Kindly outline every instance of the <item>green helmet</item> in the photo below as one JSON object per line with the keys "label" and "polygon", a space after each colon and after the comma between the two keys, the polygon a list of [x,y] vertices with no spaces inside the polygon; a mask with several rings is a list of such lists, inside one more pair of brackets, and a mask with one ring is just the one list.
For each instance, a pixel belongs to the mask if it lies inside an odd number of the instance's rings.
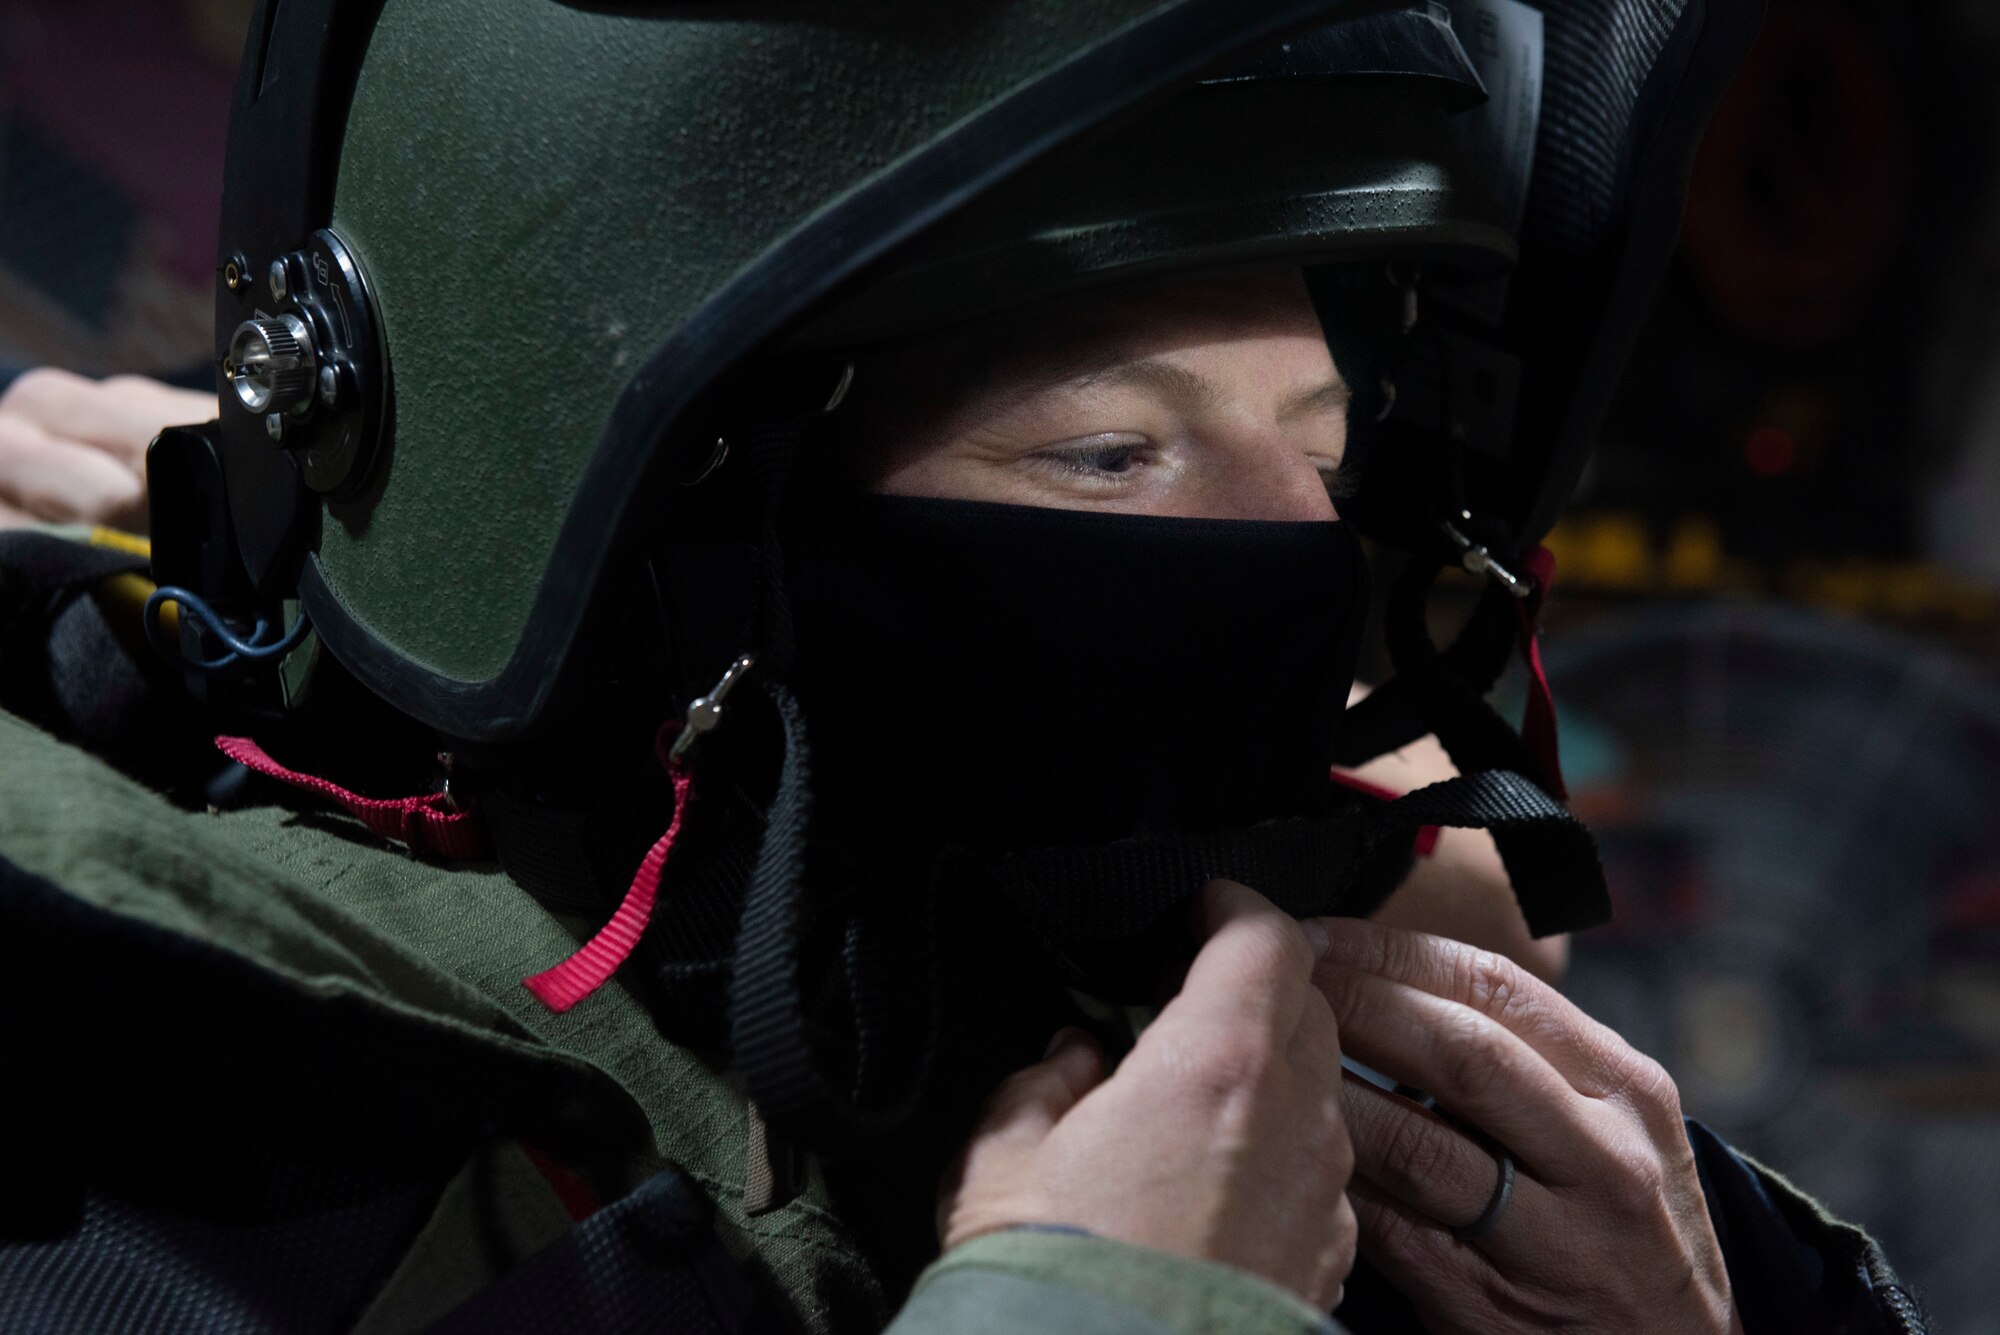
{"label": "green helmet", "polygon": [[214,440],[154,464],[163,573],[184,575],[233,547],[239,599],[270,609],[295,599],[330,657],[392,706],[453,738],[502,743],[553,726],[605,677],[661,534],[694,522],[745,401],[815,409],[836,393],[852,349],[1074,287],[1161,272],[1278,259],[1309,267],[1367,317],[1333,343],[1367,425],[1399,440],[1357,514],[1374,535],[1417,551],[1480,547],[1498,561],[1545,531],[1572,485],[1671,245],[1690,146],[1755,20],[1737,0],[1491,0],[1406,4],[1361,0],[1001,0],[958,5],[869,0],[619,3],[615,0],[266,0],[251,30],[232,126],[216,301],[223,412]]}

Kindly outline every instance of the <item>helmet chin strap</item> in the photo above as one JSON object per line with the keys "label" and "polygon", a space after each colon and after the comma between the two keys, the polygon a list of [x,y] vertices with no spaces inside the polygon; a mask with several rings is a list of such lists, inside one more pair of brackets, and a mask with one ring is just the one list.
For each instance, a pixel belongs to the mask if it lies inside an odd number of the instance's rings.
{"label": "helmet chin strap", "polygon": [[[852,1148],[905,1124],[925,1094],[938,1018],[930,896],[899,878],[842,867],[824,840],[815,840],[811,753],[802,712],[786,681],[794,655],[794,631],[779,518],[806,417],[790,414],[744,431],[737,451],[738,485],[748,489],[760,532],[756,547],[755,686],[776,722],[780,745],[776,782],[742,894],[740,915],[722,1001],[730,1055],[761,1121],[777,1136],[821,1149]],[[838,404],[852,376],[844,373],[824,411]]]}
{"label": "helmet chin strap", "polygon": [[[847,886],[843,905],[814,905],[808,870],[815,867],[808,840],[813,811],[809,754],[800,707],[782,682],[765,681],[763,687],[785,737],[778,784],[745,894],[728,993],[731,1053],[757,1112],[773,1129],[823,1148],[851,1146],[904,1124],[923,1097],[937,1028],[938,1004],[933,966],[931,895],[898,888],[898,878],[870,878]],[[841,913],[838,967],[852,1026],[851,1073],[837,1076],[811,1036],[829,1027],[813,1010],[807,960],[816,907]]]}

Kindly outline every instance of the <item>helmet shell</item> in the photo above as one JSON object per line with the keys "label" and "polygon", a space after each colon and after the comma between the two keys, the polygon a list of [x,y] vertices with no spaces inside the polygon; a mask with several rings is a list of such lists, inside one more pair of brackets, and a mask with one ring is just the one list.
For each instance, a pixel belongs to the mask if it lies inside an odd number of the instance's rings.
{"label": "helmet shell", "polygon": [[[1288,257],[1303,263],[1415,254],[1469,275],[1502,271],[1515,257],[1513,229],[1449,134],[1447,118],[1468,100],[1446,41],[1426,49],[1427,70],[1392,67],[1374,81],[1327,79],[1323,61],[1270,52],[1288,34],[1409,14],[1449,32],[1440,7],[1365,0],[879,0],[582,6],[524,0],[267,0],[253,29],[236,108],[221,247],[256,271],[320,226],[334,232],[361,269],[386,354],[383,424],[365,483],[333,497],[312,495],[256,417],[225,395],[221,445],[236,539],[265,596],[298,596],[331,655],[394,706],[456,738],[500,742],[549,725],[588,691],[669,506],[715,457],[714,405],[763,351],[827,351],[964,317],[1015,299],[1143,273]],[[1585,179],[1594,215],[1575,239],[1543,227],[1542,265],[1557,272],[1572,252],[1614,256],[1577,288],[1579,345],[1540,399],[1552,420],[1612,291],[1631,162],[1619,158]],[[1647,17],[1607,134],[1618,145],[1669,39],[1721,0],[1574,0],[1547,12],[1572,38],[1604,14]],[[218,293],[218,348],[258,303],[234,289]],[[1538,151],[1529,231],[1561,152]],[[1573,71],[1551,84],[1544,108],[1591,89]],[[1537,493],[1516,478],[1509,504],[1524,514]]]}

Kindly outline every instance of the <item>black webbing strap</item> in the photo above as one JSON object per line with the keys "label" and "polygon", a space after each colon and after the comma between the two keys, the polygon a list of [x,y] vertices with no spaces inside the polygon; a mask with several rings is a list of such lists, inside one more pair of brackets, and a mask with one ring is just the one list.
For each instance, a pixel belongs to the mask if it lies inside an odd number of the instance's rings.
{"label": "black webbing strap", "polygon": [[[983,872],[999,903],[1025,911],[1025,930],[1059,942],[1102,940],[1143,931],[1218,876],[1250,885],[1294,916],[1365,916],[1381,906],[1406,874],[1416,833],[1425,825],[1488,830],[1500,846],[1527,924],[1536,937],[1575,930],[1608,920],[1610,905],[1600,862],[1588,829],[1532,782],[1515,772],[1489,771],[1449,780],[1389,802],[1327,816],[1278,821],[1242,830],[1129,839],[1098,847],[1032,851],[984,863]],[[978,875],[979,860],[965,859],[968,874]]]}
{"label": "black webbing strap", "polygon": [[745,1077],[749,1096],[769,1122],[775,1120],[779,1108],[802,1108],[833,1099],[807,1036],[802,959],[805,929],[805,839],[812,804],[809,765],[798,704],[782,686],[767,680],[763,688],[776,709],[785,736],[779,780],[744,901],[730,986],[731,1042],[734,1056]]}
{"label": "black webbing strap", "polygon": [[1416,825],[1396,851],[1388,803],[1375,812],[1354,810],[1331,816],[1282,820],[1244,829],[1131,838],[1097,846],[1033,850],[990,859],[971,853],[954,854],[944,878],[957,894],[976,894],[1000,911],[995,925],[1031,940],[1066,942],[1109,940],[1138,933],[1192,899],[1206,881],[1223,878],[1250,885],[1295,917],[1332,913],[1365,917],[1392,892],[1409,857]]}
{"label": "black webbing strap", "polygon": [[15,616],[46,611],[54,604],[110,576],[121,573],[146,571],[149,563],[145,557],[117,549],[96,546],[56,534],[35,530],[18,530],[0,534],[0,627],[6,627]]}
{"label": "black webbing strap", "polygon": [[[78,1178],[75,1212],[47,1235],[0,1232],[0,1328],[12,1332],[148,1332],[152,1335],[330,1335],[344,1330],[409,1247],[435,1206],[441,1182],[419,1178],[400,1184],[376,1183],[360,1173],[344,1177],[337,1160],[309,1165],[286,1163],[275,1153],[245,1150],[235,1155],[220,1151],[211,1163],[215,1187],[256,1174],[256,1208],[220,1208],[193,1192],[175,1199],[151,1183],[123,1192],[84,1183],[89,1151],[63,1166]],[[254,1161],[254,1170],[231,1160]]]}
{"label": "black webbing strap", "polygon": [[[1485,697],[1508,660],[1519,631],[1512,596],[1496,583],[1490,585],[1451,648],[1440,652],[1431,640],[1425,614],[1429,592],[1443,565],[1435,561],[1413,561],[1396,581],[1385,612],[1385,633],[1397,676],[1349,711],[1343,720],[1338,763],[1352,767],[1433,733],[1462,774],[1507,771],[1532,781],[1533,799],[1519,794],[1522,803],[1555,805],[1545,792],[1552,779],[1531,746],[1490,705]],[[1593,850],[1590,871],[1550,877],[1545,826],[1530,821],[1505,819],[1488,824],[1533,934],[1541,936],[1600,924],[1610,918],[1610,906]]]}
{"label": "black webbing strap", "polygon": [[[51,643],[52,631],[65,607],[108,576],[147,570],[147,559],[129,553],[91,545],[40,531],[0,532],[0,699],[10,711],[26,714],[47,726],[50,713],[62,711],[62,692],[49,680],[57,647]],[[104,679],[90,684],[128,694],[144,691],[135,673],[91,655],[85,664]]]}
{"label": "black webbing strap", "polygon": [[729,991],[731,1046],[748,1094],[770,1127],[820,1146],[859,1139],[897,1127],[916,1106],[927,1078],[937,1015],[927,916],[918,904],[901,914],[872,887],[863,886],[838,909],[846,913],[839,956],[840,990],[853,1022],[852,1076],[836,1077],[814,1034],[836,1043],[823,1014],[808,1015],[817,979],[808,972],[808,834],[811,816],[810,767],[803,722],[797,702],[782,684],[766,679],[763,689],[776,711],[785,741],[779,779],[745,897]]}
{"label": "black webbing strap", "polygon": [[1431,727],[1411,682],[1395,675],[1346,710],[1340,720],[1332,757],[1334,765],[1354,770],[1380,757],[1398,751],[1430,733]]}
{"label": "black webbing strap", "polygon": [[1412,793],[1383,808],[1412,828],[1425,825],[1487,830],[1496,842],[1530,933],[1537,938],[1588,928],[1609,921],[1612,909],[1601,862],[1589,829],[1537,785],[1519,773],[1489,770],[1449,780]]}
{"label": "black webbing strap", "polygon": [[[1490,587],[1468,627],[1472,638],[1460,637],[1464,648],[1441,653],[1431,640],[1425,612],[1429,591],[1442,567],[1433,561],[1412,563],[1399,578],[1385,610],[1385,638],[1398,678],[1405,679],[1432,730],[1462,775],[1488,770],[1510,770],[1526,775],[1546,790],[1550,778],[1518,732],[1495,712],[1485,697],[1506,661],[1505,647],[1512,645],[1511,631],[1497,628],[1512,620],[1511,595]],[[1504,647],[1494,653],[1494,640]]]}
{"label": "black webbing strap", "polygon": [[219,773],[242,772],[215,752],[206,711],[191,710],[178,678],[144,641],[136,615],[127,620],[116,603],[88,596],[110,577],[147,572],[146,557],[40,531],[0,532],[0,707],[92,752],[148,786],[218,806],[232,805],[228,787],[210,787]]}
{"label": "black webbing strap", "polygon": [[1511,769],[1540,778],[1540,762],[1484,699],[1511,659],[1519,632],[1512,595],[1496,582],[1489,584],[1451,645],[1440,652],[1431,641],[1425,614],[1430,590],[1443,565],[1418,559],[1405,568],[1393,587],[1385,609],[1385,631],[1395,675],[1344,714],[1336,744],[1335,764],[1353,768],[1435,733],[1463,774],[1486,769]]}

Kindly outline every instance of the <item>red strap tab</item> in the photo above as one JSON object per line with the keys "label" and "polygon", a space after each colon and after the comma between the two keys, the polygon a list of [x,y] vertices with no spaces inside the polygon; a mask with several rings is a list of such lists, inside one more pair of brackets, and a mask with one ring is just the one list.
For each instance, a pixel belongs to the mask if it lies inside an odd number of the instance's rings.
{"label": "red strap tab", "polygon": [[251,738],[220,736],[214,742],[224,755],[260,774],[320,796],[359,819],[375,834],[403,843],[418,853],[450,860],[473,860],[486,855],[486,839],[472,809],[455,809],[444,792],[396,799],[366,798],[325,779],[295,771],[278,763]]}
{"label": "red strap tab", "polygon": [[1555,557],[1546,546],[1538,546],[1525,557],[1525,574],[1535,588],[1530,596],[1515,601],[1520,627],[1522,653],[1531,678],[1521,734],[1539,762],[1551,786],[1551,796],[1566,802],[1569,795],[1561,772],[1555,704],[1540,652],[1539,624],[1542,606],[1555,577]]}
{"label": "red strap tab", "polygon": [[[1334,783],[1366,796],[1387,802],[1392,802],[1403,796],[1388,788],[1364,780],[1344,769],[1334,767],[1329,776]],[[1441,835],[1441,828],[1434,825],[1426,825],[1419,828],[1415,842],[1415,853],[1421,857],[1431,857],[1436,851]]]}
{"label": "red strap tab", "polygon": [[669,826],[642,861],[621,904],[604,927],[569,958],[550,969],[524,980],[524,984],[550,1011],[564,1012],[599,989],[628,958],[652,916],[665,863],[679,834],[691,796],[691,776],[677,764],[671,768],[675,805]]}

